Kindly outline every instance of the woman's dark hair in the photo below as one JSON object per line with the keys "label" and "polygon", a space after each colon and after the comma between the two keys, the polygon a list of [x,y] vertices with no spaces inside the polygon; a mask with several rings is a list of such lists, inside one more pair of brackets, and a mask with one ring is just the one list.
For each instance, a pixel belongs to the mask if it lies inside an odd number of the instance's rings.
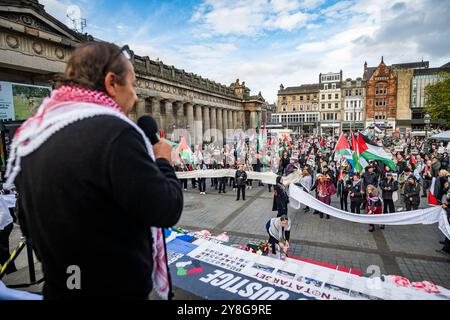
{"label": "woman's dark hair", "polygon": [[288,221],[288,219],[287,215],[281,215],[280,217],[280,221]]}
{"label": "woman's dark hair", "polygon": [[104,80],[107,73],[112,72],[117,75],[117,78],[120,85],[124,85],[126,80],[127,70],[125,59],[121,58],[124,51],[128,49],[127,47],[121,48],[112,43],[104,42],[91,42],[81,45],[75,49],[67,64],[64,75],[56,79],[58,83],[58,87],[62,85],[72,85],[94,90],[105,92]]}
{"label": "woman's dark hair", "polygon": [[281,176],[277,176],[276,179],[276,184],[279,184],[281,181],[282,177]]}

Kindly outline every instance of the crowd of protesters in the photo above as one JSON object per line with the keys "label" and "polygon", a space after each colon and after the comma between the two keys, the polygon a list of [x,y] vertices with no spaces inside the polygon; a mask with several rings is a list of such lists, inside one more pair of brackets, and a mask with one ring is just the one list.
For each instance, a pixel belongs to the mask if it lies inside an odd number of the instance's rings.
{"label": "crowd of protesters", "polygon": [[[446,208],[446,196],[449,191],[449,150],[442,141],[435,142],[418,137],[370,137],[371,141],[391,153],[395,169],[381,161],[369,161],[367,166],[358,172],[347,159],[337,157],[334,152],[338,137],[329,136],[320,139],[313,136],[302,136],[291,138],[285,136],[272,141],[270,148],[264,153],[252,154],[249,143],[244,157],[237,155],[238,144],[226,146],[220,159],[211,158],[209,164],[205,164],[204,158],[197,164],[178,164],[176,170],[180,171],[206,169],[236,169],[235,177],[211,178],[210,188],[219,193],[226,193],[227,186],[236,192],[236,200],[245,199],[245,190],[251,189],[254,181],[248,179],[247,171],[275,172],[278,176],[274,185],[268,185],[269,190],[274,196],[272,210],[277,213],[277,217],[288,216],[288,208],[289,198],[287,188],[283,183],[283,178],[294,172],[300,173],[300,180],[296,182],[323,203],[330,205],[333,195],[337,197],[340,209],[357,214],[386,214],[403,211],[417,210],[421,203],[421,197],[426,198],[431,190],[439,204]],[[200,194],[205,194],[206,178],[191,179],[192,188],[199,188]],[[322,219],[331,219],[328,214],[314,210],[312,214],[316,214]],[[447,238],[443,249],[438,252],[450,254],[450,246]],[[186,178],[182,183],[185,190],[187,190],[188,182]],[[369,225],[369,232],[375,231],[375,225]],[[303,212],[310,212],[310,207],[304,207]],[[429,202],[425,198],[422,204]],[[379,229],[385,229],[382,224]],[[259,181],[258,186],[264,185]],[[347,140],[352,141],[348,135]],[[231,151],[226,154],[226,149]]]}

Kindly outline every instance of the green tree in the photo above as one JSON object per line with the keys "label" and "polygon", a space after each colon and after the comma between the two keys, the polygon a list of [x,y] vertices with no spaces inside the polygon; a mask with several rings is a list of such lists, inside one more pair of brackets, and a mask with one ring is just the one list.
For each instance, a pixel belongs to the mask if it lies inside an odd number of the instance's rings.
{"label": "green tree", "polygon": [[445,126],[450,126],[450,73],[442,72],[444,73],[439,73],[441,80],[434,84],[427,85],[425,89],[425,111],[430,114],[430,115],[433,120],[437,120],[441,123],[447,125]]}

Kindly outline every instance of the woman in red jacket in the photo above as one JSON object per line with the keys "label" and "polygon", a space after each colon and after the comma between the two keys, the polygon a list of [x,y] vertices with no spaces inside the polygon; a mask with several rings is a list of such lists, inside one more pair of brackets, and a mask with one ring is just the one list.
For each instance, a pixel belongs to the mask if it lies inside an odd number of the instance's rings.
{"label": "woman in red jacket", "polygon": [[[372,214],[382,214],[383,210],[382,209],[382,202],[380,198],[379,197],[379,193],[377,189],[372,185],[368,185],[366,189],[367,195],[367,204],[366,211],[367,209],[367,214],[371,215]],[[373,232],[375,228],[374,224],[370,224],[369,227],[369,232]],[[384,226],[382,224],[381,229],[384,229]]]}

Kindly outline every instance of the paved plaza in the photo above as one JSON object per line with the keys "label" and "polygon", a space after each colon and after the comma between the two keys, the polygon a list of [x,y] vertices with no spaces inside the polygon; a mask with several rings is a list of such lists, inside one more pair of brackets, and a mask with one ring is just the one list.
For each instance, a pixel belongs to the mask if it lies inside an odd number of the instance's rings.
{"label": "paved plaza", "polygon": [[[439,242],[444,238],[437,225],[389,226],[384,229],[369,233],[367,225],[349,222],[332,217],[327,220],[311,213],[303,213],[303,209],[295,210],[289,207],[289,216],[292,221],[290,254],[294,256],[361,270],[364,275],[368,275],[368,267],[374,265],[379,266],[382,274],[392,274],[404,276],[413,281],[428,280],[450,289],[450,258],[434,251],[443,247]],[[236,193],[229,189],[226,194],[220,194],[210,187],[208,178],[206,195],[200,195],[197,189],[189,189],[185,194],[184,212],[177,226],[193,231],[207,229],[214,235],[226,231],[233,243],[244,244],[268,240],[265,223],[277,214],[272,209],[273,194],[269,192],[267,186],[257,187],[257,183],[253,183],[254,187],[250,190],[246,190],[246,201],[236,201]],[[7,285],[28,282],[28,272],[26,251],[23,251],[17,260],[18,272],[5,276],[4,281]],[[176,299],[198,299],[195,296],[182,290],[175,288]],[[16,226],[11,237],[11,250],[20,239],[20,228]],[[42,284],[24,290],[37,292],[41,290]],[[37,279],[42,277],[39,263],[36,263]],[[339,207],[338,199],[334,197],[332,203],[334,207]],[[421,206],[425,206],[423,197]]]}

